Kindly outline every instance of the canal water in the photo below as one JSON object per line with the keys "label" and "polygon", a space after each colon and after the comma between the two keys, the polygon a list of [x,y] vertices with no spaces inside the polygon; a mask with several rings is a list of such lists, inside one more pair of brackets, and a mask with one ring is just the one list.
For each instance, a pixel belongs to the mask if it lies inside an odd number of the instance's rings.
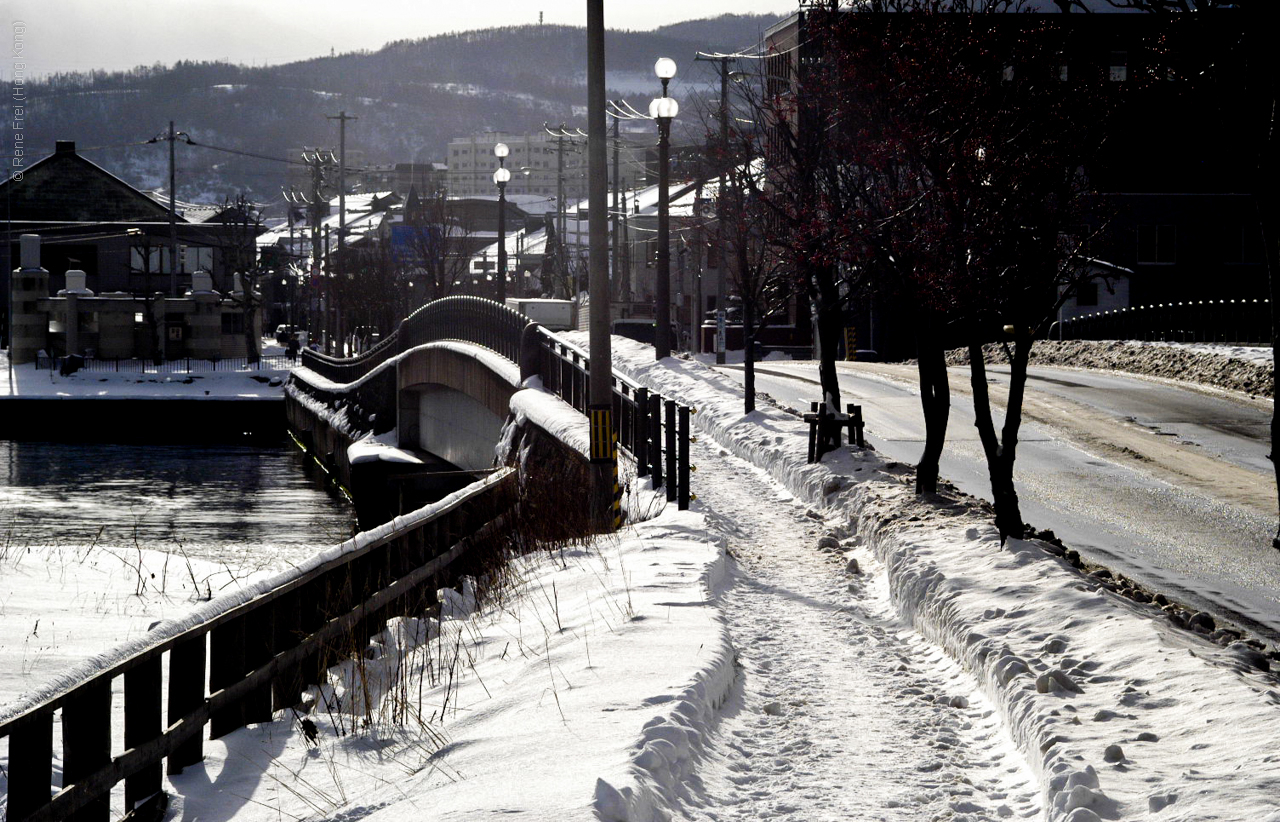
{"label": "canal water", "polygon": [[345,498],[325,486],[323,474],[307,456],[291,445],[166,444],[128,445],[0,441],[0,545],[142,547],[185,554],[221,563],[289,565],[351,536],[355,511]]}

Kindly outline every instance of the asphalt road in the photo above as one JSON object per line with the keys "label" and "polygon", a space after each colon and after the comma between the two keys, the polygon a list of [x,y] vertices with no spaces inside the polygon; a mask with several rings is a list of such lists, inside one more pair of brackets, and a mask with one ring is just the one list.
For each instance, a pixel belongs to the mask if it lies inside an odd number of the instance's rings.
{"label": "asphalt road", "polygon": [[[1035,368],[1030,373],[1015,475],[1024,519],[1040,529],[1049,528],[1084,555],[1193,607],[1223,616],[1276,642],[1280,641],[1280,553],[1270,547],[1276,524],[1276,486],[1268,459],[1270,403],[1193,390],[1162,382],[1075,369]],[[870,444],[890,458],[914,465],[923,449],[924,428],[913,366],[840,363],[842,402],[861,403]],[[974,426],[968,368],[952,368],[952,412],[941,468],[943,476],[967,493],[990,500],[985,462]],[[815,362],[766,362],[757,367],[757,388],[785,405],[807,410],[809,401],[818,398]],[[989,370],[992,398],[1002,409],[1008,369],[996,366]],[[728,366],[725,372],[741,376],[741,367]]]}

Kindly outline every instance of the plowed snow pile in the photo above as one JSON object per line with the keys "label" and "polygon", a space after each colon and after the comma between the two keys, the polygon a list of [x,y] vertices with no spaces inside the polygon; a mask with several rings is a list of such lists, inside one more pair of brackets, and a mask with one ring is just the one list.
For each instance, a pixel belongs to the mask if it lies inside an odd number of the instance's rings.
{"label": "plowed snow pile", "polygon": [[[1195,345],[1132,341],[1037,341],[1032,348],[1031,364],[1103,369],[1178,380],[1265,397],[1273,397],[1274,383],[1269,348],[1200,344]],[[997,344],[984,346],[984,357],[988,363],[1008,363],[1003,347]],[[947,360],[950,365],[968,365],[969,357],[967,349],[957,349],[948,353]]]}

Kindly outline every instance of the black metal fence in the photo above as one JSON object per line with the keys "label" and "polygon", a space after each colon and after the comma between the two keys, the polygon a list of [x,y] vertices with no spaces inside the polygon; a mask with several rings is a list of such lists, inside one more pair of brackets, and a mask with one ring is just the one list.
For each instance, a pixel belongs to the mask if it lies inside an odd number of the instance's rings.
{"label": "black metal fence", "polygon": [[[652,477],[653,487],[665,487],[667,501],[675,501],[681,511],[687,509],[691,498],[689,444],[693,441],[690,435],[690,416],[697,410],[667,398],[615,373],[612,378],[613,419],[619,447],[634,458],[638,477]],[[538,327],[538,361],[536,368],[544,387],[584,414],[588,411],[589,383],[589,354]]]}
{"label": "black metal fence", "polygon": [[[145,373],[154,374],[184,374],[188,373],[274,370],[281,371],[292,369],[298,363],[283,355],[261,356],[256,363],[249,363],[247,356],[212,359],[203,359],[186,357],[167,361],[157,364],[152,360],[88,357],[80,358],[76,370],[91,372]],[[37,355],[35,364],[37,369],[58,370],[66,358]]]}
{"label": "black metal fence", "polygon": [[1063,322],[1050,332],[1049,339],[1078,340],[1096,340],[1117,339],[1196,343],[1270,344],[1272,340],[1271,306],[1269,299],[1230,299],[1163,303],[1110,310],[1074,318]]}
{"label": "black metal fence", "polygon": [[346,383],[354,382],[390,359],[426,343],[443,340],[461,340],[489,348],[515,362],[520,362],[521,333],[529,321],[527,317],[500,303],[474,296],[453,296],[434,301],[420,308],[402,321],[398,328],[372,348],[353,358],[331,357],[305,348],[301,353],[304,366],[335,382]]}
{"label": "black metal fence", "polygon": [[[322,682],[328,667],[351,653],[359,653],[392,615],[421,613],[434,594],[439,575],[497,527],[516,500],[514,469],[504,469],[394,532],[363,542],[353,539],[328,559],[245,602],[230,605],[195,625],[167,635],[158,628],[152,640],[97,673],[0,721],[0,738],[9,738],[9,761],[6,818],[12,822],[74,819],[78,822],[106,822],[121,815],[110,808],[111,788],[124,781],[124,812],[135,811],[161,795],[163,765],[171,775],[203,760],[203,727],[208,724],[210,738],[219,738],[251,722],[270,722],[274,711],[295,706],[307,685]],[[55,727],[61,727],[62,788],[53,788]],[[123,728],[123,753],[113,757],[112,725]],[[123,677],[124,704],[112,703],[112,682]]]}

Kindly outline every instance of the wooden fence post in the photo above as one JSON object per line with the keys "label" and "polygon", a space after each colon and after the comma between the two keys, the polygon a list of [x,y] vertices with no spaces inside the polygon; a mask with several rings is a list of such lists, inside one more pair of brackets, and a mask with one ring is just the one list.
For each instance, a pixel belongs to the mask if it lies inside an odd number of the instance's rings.
{"label": "wooden fence post", "polygon": [[[199,708],[203,703],[205,694],[206,647],[206,633],[176,644],[169,652],[168,723],[171,727],[176,721]],[[168,774],[180,774],[186,766],[198,763],[203,759],[202,746],[203,729],[175,747],[168,759]]]}
{"label": "wooden fence post", "polygon": [[[9,740],[8,789],[6,816],[12,820],[21,820],[48,803],[52,794],[52,768],[53,714],[52,710],[42,712],[12,733]],[[15,751],[21,751],[21,755],[15,755]]]}
{"label": "wooden fence post", "polygon": [[[292,649],[298,646],[303,635],[299,588],[292,591],[279,598],[274,605],[275,612],[273,621],[274,649],[277,653]],[[282,709],[297,705],[304,685],[300,665],[291,665],[283,668],[272,684],[274,707]]]}
{"label": "wooden fence post", "polygon": [[[159,736],[162,731],[162,656],[157,654],[124,673],[124,745],[126,750],[136,749]],[[158,760],[125,778],[125,811],[133,810],[144,800],[160,791],[162,786],[161,764]]]}
{"label": "wooden fence post", "polygon": [[[212,695],[242,679],[245,670],[245,626],[243,618],[235,618],[213,629],[210,633],[210,656],[209,689]],[[210,719],[210,739],[217,739],[244,726],[244,706],[242,702],[237,702],[214,712]]]}
{"label": "wooden fence post", "polygon": [[[62,714],[63,732],[64,775],[63,782],[64,789],[88,777],[111,763],[111,697],[110,680],[93,680],[76,692],[64,705]],[[110,817],[109,796],[104,795],[87,803],[71,817],[75,822],[107,822]]]}
{"label": "wooden fence post", "polygon": [[[266,665],[275,654],[274,615],[279,601],[265,607],[259,608],[244,616],[245,632],[245,657],[243,673],[255,671]],[[270,683],[265,683],[246,696],[243,705],[244,723],[270,722],[272,718],[272,688]]]}

